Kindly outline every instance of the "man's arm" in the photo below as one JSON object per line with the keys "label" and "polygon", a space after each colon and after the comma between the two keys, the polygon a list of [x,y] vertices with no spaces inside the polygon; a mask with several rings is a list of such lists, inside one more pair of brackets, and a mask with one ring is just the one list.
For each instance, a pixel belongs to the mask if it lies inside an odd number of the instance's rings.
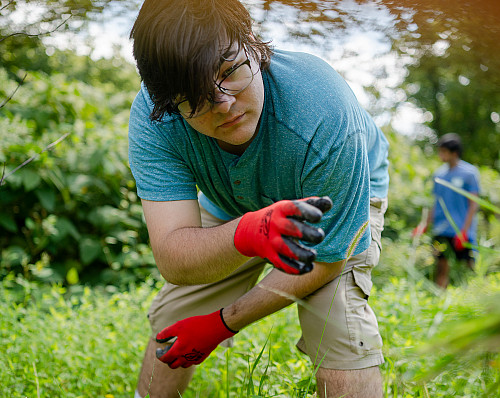
{"label": "man's arm", "polygon": [[345,261],[340,261],[333,263],[316,262],[312,271],[299,277],[286,274],[277,270],[272,270],[262,281],[243,296],[230,305],[224,308],[222,315],[228,327],[234,330],[239,330],[246,326],[275,312],[312,293],[337,277],[342,271]]}
{"label": "man's arm", "polygon": [[333,202],[327,197],[310,197],[297,200],[282,200],[257,211],[245,213],[242,217],[213,228],[202,228],[198,204],[195,200],[164,202],[143,201],[143,208],[157,266],[166,280],[176,284],[200,284],[218,281],[229,274],[251,257],[267,258],[275,267],[292,274],[303,274],[311,271],[316,255],[316,251],[299,243],[298,240],[316,244],[323,240],[324,232],[305,223],[306,221],[316,223],[320,221],[323,213],[331,208]]}
{"label": "man's arm", "polygon": [[233,243],[233,239],[239,219],[211,228],[202,228],[199,206],[197,200],[164,201],[157,202],[142,200],[143,209],[148,229],[151,244],[156,263],[161,274],[169,282],[180,285],[189,285],[209,283],[219,280],[228,275],[248,259],[237,251]]}
{"label": "man's arm", "polygon": [[[479,206],[476,202],[469,199],[468,200],[468,208],[466,216],[464,222],[464,224],[461,229],[463,231],[468,231],[472,223],[472,221],[479,207]],[[473,195],[478,196],[478,193],[472,193]]]}
{"label": "man's arm", "polygon": [[204,315],[187,318],[163,329],[156,337],[157,342],[166,344],[165,348],[157,348],[156,357],[174,369],[181,367],[188,367],[203,362],[217,346],[222,341],[232,336],[242,328],[257,320],[273,313],[285,307],[293,302],[310,294],[341,273],[344,261],[334,263],[316,263],[311,272],[300,276],[289,275],[273,269],[260,283],[231,305],[219,311]]}

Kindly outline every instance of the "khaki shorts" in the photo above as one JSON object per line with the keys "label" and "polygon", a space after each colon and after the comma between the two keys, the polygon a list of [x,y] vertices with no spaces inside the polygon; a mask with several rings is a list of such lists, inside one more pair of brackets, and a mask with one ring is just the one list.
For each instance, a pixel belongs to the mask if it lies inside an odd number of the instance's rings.
{"label": "khaki shorts", "polygon": [[[380,238],[384,222],[384,214],[387,208],[387,200],[371,199],[370,218],[372,242],[368,250],[349,259],[343,274],[303,299],[306,305],[298,304],[298,312],[302,335],[296,346],[310,357],[315,366],[321,362],[321,367],[340,370],[361,369],[382,364],[384,361],[381,348],[382,340],[378,330],[378,324],[374,313],[367,302],[372,285],[371,278],[371,270],[379,261],[381,247]],[[148,316],[154,336],[164,328],[184,318],[211,313],[234,302],[255,285],[266,264],[262,258],[253,258],[222,280],[212,284],[189,286],[179,286],[166,283],[155,298],[150,308]],[[216,218],[201,208],[202,222],[203,227],[215,226],[225,222]]]}

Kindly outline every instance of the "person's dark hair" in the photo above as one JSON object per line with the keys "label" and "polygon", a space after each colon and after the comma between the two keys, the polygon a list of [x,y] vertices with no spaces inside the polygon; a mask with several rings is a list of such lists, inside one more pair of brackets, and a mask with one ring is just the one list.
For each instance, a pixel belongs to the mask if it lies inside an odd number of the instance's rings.
{"label": "person's dark hair", "polygon": [[460,156],[462,155],[462,144],[461,139],[459,135],[454,133],[449,133],[444,135],[438,140],[437,145],[437,146],[441,148],[442,147],[447,149],[451,152],[455,152],[456,153]]}
{"label": "person's dark hair", "polygon": [[206,99],[213,98],[215,88],[213,79],[220,67],[222,54],[235,43],[245,48],[249,56],[259,61],[262,70],[268,66],[272,52],[268,44],[256,38],[252,32],[252,22],[249,12],[238,0],[145,0],[129,36],[133,41],[133,52],[139,73],[154,103],[154,108],[150,116],[152,120],[160,120],[165,113],[177,113],[176,102],[179,96],[188,100],[193,109],[199,107]]}

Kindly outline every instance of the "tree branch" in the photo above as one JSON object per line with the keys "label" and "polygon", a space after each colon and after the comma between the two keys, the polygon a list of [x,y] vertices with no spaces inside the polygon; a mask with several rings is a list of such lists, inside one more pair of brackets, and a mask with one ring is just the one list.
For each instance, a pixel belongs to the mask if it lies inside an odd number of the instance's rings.
{"label": "tree branch", "polygon": [[27,74],[26,72],[24,76],[21,81],[21,82],[18,83],[18,85],[8,98],[3,101],[0,105],[0,109],[8,102],[11,100],[17,91],[23,83],[27,76]]}
{"label": "tree branch", "polygon": [[23,35],[29,37],[35,37],[44,36],[52,33],[56,31],[57,30],[69,20],[74,15],[71,15],[67,18],[56,27],[52,30],[45,32],[41,33],[31,34],[23,32],[19,32],[13,33],[4,37],[0,39],[0,43],[1,42],[8,38],[15,36]]}
{"label": "tree branch", "polygon": [[6,5],[1,8],[0,7],[0,11],[1,11],[6,8],[11,4],[12,4],[14,0],[11,0],[11,1],[6,4]]}
{"label": "tree branch", "polygon": [[34,155],[25,161],[23,163],[7,174],[5,176],[5,162],[4,164],[4,168],[2,173],[2,177],[0,180],[0,186],[4,185],[5,184],[5,180],[18,170],[31,162],[37,158],[43,153],[53,149],[53,148],[67,137],[71,132],[68,132],[62,136],[58,139],[50,144],[46,147],[39,153]]}

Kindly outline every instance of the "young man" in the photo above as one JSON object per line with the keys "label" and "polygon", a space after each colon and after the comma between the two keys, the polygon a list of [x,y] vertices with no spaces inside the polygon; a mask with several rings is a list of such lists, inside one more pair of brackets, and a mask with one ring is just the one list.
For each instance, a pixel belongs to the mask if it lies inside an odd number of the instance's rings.
{"label": "young man", "polygon": [[[435,203],[428,216],[427,223],[424,227],[424,232],[429,224],[433,224],[434,245],[437,261],[436,284],[445,289],[449,282],[449,256],[454,255],[456,259],[465,261],[469,268],[473,270],[474,264],[473,250],[469,244],[476,245],[477,223],[477,215],[478,204],[475,202],[445,186],[435,182],[433,192],[435,199]],[[479,195],[479,174],[477,168],[461,159],[462,147],[461,138],[456,134],[450,133],[442,136],[438,141],[438,156],[444,164],[434,174],[434,179],[439,178],[474,195]],[[460,231],[458,234],[446,215],[446,211]]]}
{"label": "young man", "polygon": [[[131,33],[137,65],[143,84],[133,104],[130,117],[129,148],[130,165],[138,186],[157,266],[167,282],[153,302],[148,315],[153,333],[144,357],[136,397],[176,397],[187,388],[196,364],[201,363],[218,345],[248,325],[293,303],[292,297],[303,299],[309,306],[297,308],[303,335],[296,346],[321,367],[316,374],[319,396],[382,397],[380,366],[383,360],[377,320],[367,302],[372,284],[371,269],[378,263],[388,184],[387,140],[362,108],[343,79],[326,63],[311,55],[272,50],[252,33],[250,14],[237,0],[145,0]],[[267,261],[275,267],[256,285]],[[353,241],[357,246],[346,263]],[[327,315],[338,285],[329,320]],[[369,222],[371,227],[355,238]],[[321,337],[324,322],[328,321],[326,332]]]}

